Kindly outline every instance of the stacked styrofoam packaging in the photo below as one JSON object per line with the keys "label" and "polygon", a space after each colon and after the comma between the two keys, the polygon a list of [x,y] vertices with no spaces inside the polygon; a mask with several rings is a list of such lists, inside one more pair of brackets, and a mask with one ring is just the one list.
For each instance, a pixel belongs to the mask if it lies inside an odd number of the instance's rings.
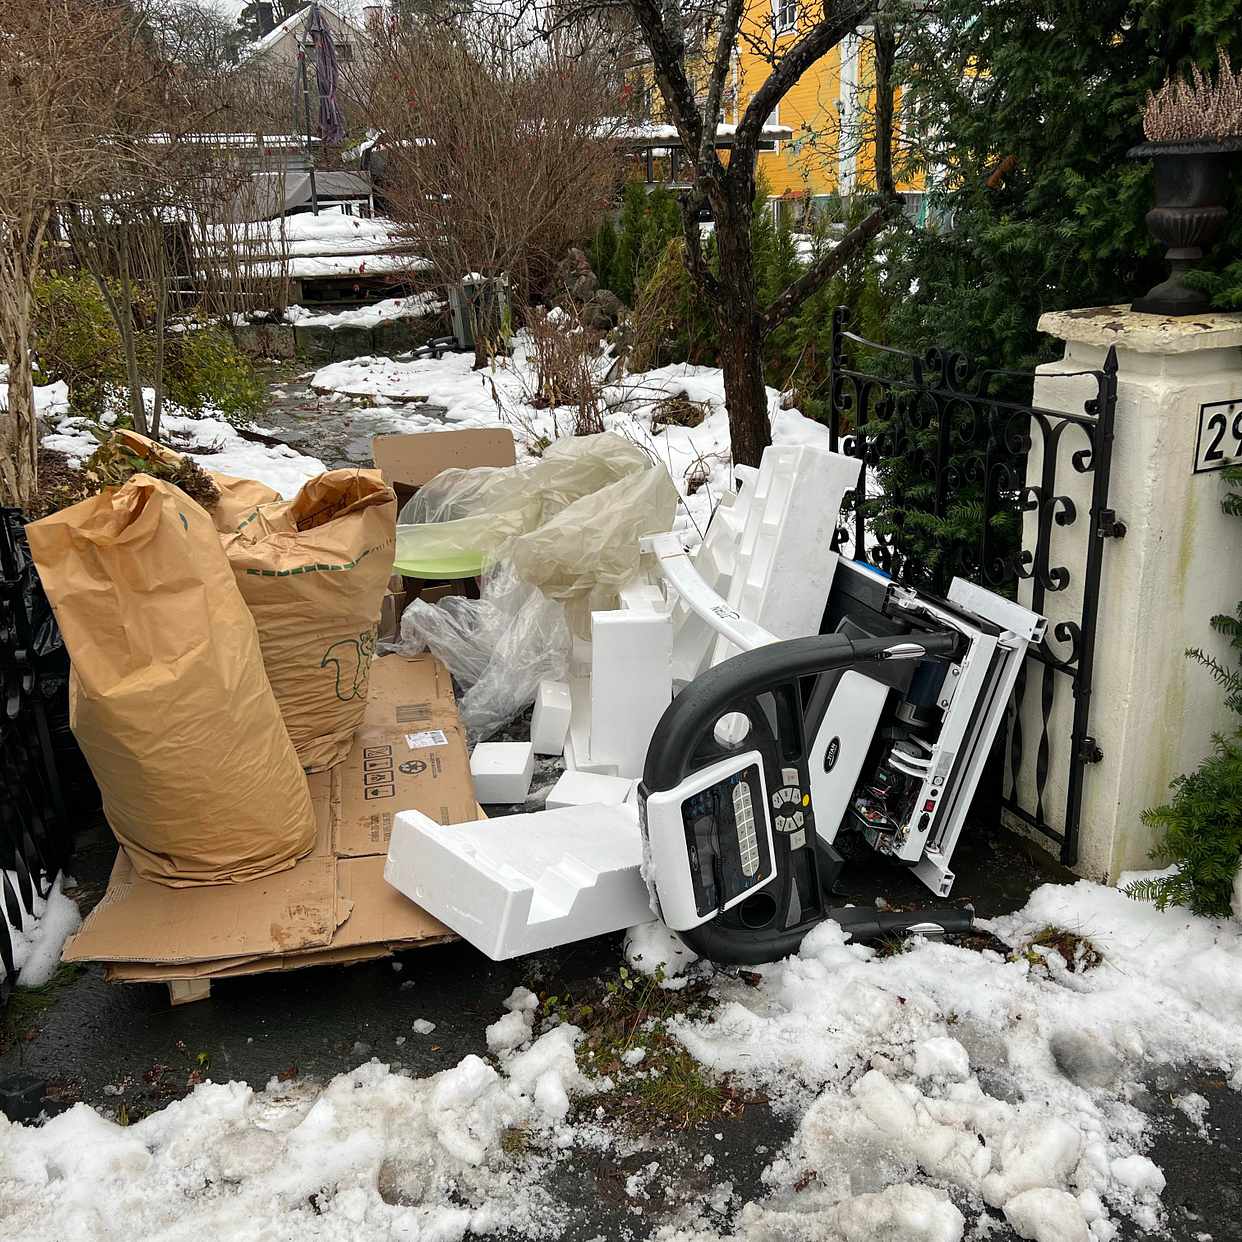
{"label": "stacked styrofoam packaging", "polygon": [[[542,682],[535,704],[529,750],[541,755],[565,754],[566,773],[552,790],[544,812],[467,825],[442,826],[410,812],[399,816],[386,871],[389,881],[497,960],[612,931],[649,919],[635,800],[651,735],[675,693],[700,673],[737,652],[679,599],[667,601],[662,587],[641,575],[621,591],[618,609],[593,612],[591,641],[574,640],[569,682]],[[782,639],[818,633],[837,558],[830,547],[843,497],[857,482],[859,462],[812,446],[769,447],[758,471],[738,467],[739,491],[720,506],[694,559],[699,577],[737,612]],[[523,754],[521,778],[529,782],[528,758]]]}

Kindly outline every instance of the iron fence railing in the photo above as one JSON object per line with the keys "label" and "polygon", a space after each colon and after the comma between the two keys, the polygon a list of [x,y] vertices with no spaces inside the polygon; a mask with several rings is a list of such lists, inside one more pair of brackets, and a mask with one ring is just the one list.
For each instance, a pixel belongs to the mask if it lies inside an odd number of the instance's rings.
{"label": "iron fence railing", "polygon": [[[937,347],[918,355],[872,342],[847,330],[848,309],[836,309],[832,323],[831,445],[863,462],[860,485],[847,501],[835,545],[914,585],[943,594],[954,574],[1017,597],[1038,613],[1054,611],[1058,618],[1024,665],[1011,710],[1001,803],[1010,813],[1059,844],[1063,862],[1076,862],[1084,772],[1103,757],[1090,728],[1091,692],[1104,543],[1126,532],[1108,502],[1117,389],[1117,357],[1111,348],[1101,369],[1059,374],[1060,378],[1086,386],[1090,393],[1077,409],[1038,408],[1020,394],[1033,392],[1033,374],[979,370],[960,352]],[[1067,772],[1062,828],[1051,824],[1049,776],[1055,758]],[[1074,698],[1069,737],[1052,736],[1053,706],[1067,689]],[[1032,746],[1022,733],[1028,696],[1034,696],[1038,736]],[[1082,486],[1067,487],[1066,475],[1089,477],[1089,513],[1081,513]],[[1047,605],[1073,585],[1072,604]],[[1066,556],[1066,538],[1081,540],[1075,556]]]}

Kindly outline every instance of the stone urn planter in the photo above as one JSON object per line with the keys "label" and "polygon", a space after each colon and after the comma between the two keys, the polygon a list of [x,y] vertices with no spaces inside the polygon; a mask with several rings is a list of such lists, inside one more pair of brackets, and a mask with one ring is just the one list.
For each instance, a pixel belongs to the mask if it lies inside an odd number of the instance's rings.
{"label": "stone urn planter", "polygon": [[1211,307],[1206,295],[1183,284],[1183,275],[1202,259],[1205,251],[1222,235],[1228,216],[1227,203],[1231,168],[1242,146],[1242,138],[1145,143],[1128,151],[1130,158],[1153,160],[1155,204],[1145,217],[1150,235],[1167,246],[1166,255],[1171,270],[1169,277],[1132,303],[1132,311],[1172,316],[1203,314]]}

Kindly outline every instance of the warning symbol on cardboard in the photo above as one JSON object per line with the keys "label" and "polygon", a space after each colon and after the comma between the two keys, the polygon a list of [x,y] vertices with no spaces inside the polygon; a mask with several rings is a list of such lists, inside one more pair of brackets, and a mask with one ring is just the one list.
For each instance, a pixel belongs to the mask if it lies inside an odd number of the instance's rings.
{"label": "warning symbol on cardboard", "polygon": [[390,798],[395,796],[395,787],[391,784],[384,785],[372,785],[365,788],[364,793],[366,799]]}

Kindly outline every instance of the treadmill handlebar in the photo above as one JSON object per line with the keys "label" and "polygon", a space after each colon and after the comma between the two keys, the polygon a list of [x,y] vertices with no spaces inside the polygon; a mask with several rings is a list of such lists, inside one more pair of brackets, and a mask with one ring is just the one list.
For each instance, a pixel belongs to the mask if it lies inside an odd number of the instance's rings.
{"label": "treadmill handlebar", "polygon": [[699,675],[674,698],[657,725],[647,751],[642,785],[649,794],[673,789],[690,773],[689,762],[717,721],[743,700],[800,677],[898,659],[951,659],[960,649],[961,637],[953,631],[852,640],[840,634],[820,635],[777,642],[738,654]]}

